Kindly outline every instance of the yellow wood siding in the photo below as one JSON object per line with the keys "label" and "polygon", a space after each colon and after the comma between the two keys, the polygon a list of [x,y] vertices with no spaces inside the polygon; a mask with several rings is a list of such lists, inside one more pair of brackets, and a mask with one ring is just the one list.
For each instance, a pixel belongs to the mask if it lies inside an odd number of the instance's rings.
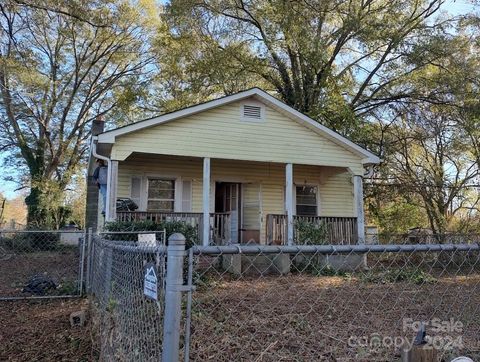
{"label": "yellow wood siding", "polygon": [[247,100],[226,105],[177,120],[117,137],[112,149],[112,159],[124,160],[133,152],[173,155],[203,157],[270,162],[349,167],[357,174],[361,174],[363,170],[360,157],[350,151],[291,119],[270,107],[265,106],[265,119],[261,121],[248,121],[242,120],[240,110],[243,103],[249,104]]}
{"label": "yellow wood siding", "polygon": [[[212,159],[211,164],[211,181],[235,182],[256,185],[260,188],[260,215],[256,215],[253,207],[250,214],[245,215],[246,220],[252,225],[254,218],[260,218],[260,224],[261,240],[265,240],[265,222],[267,214],[284,214],[284,209],[285,166],[281,164]],[[194,158],[135,154],[119,164],[118,185],[118,197],[130,197],[130,184],[132,176],[149,176],[176,177],[192,181],[192,212],[202,212],[202,176],[203,164],[201,158]],[[310,184],[319,185],[319,215],[324,216],[354,216],[352,175],[344,168],[339,168],[303,165],[294,165],[294,181],[295,185]],[[253,192],[256,188],[250,187],[248,196],[250,200],[254,198]],[[211,200],[215,197],[212,191]]]}

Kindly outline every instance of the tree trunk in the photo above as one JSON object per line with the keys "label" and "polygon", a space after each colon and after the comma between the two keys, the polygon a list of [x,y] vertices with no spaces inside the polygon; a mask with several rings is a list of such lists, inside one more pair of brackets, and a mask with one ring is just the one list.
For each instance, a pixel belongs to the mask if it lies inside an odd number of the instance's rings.
{"label": "tree trunk", "polygon": [[40,228],[46,226],[47,220],[46,216],[44,212],[42,212],[42,208],[40,207],[41,197],[42,191],[37,187],[31,187],[29,195],[25,198],[25,202],[27,206],[27,223],[29,226],[40,227]]}

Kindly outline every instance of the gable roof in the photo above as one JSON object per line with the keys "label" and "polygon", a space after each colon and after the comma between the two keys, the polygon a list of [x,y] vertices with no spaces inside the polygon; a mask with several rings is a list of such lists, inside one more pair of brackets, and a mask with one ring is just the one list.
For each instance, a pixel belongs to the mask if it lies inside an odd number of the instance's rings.
{"label": "gable roof", "polygon": [[380,159],[375,155],[334,131],[322,125],[316,121],[282,102],[259,88],[254,88],[231,95],[226,96],[210,101],[159,116],[107,131],[98,135],[98,143],[115,143],[116,137],[120,136],[169,122],[221,106],[245,99],[251,97],[255,98],[278,111],[284,114],[291,119],[305,126],[320,135],[326,138],[360,156],[363,164],[376,164],[380,163]]}

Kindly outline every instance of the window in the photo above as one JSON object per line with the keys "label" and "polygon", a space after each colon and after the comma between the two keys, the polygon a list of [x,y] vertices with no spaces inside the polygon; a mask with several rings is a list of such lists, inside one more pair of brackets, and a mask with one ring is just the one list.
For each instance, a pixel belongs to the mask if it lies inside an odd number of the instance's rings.
{"label": "window", "polygon": [[168,212],[174,212],[175,190],[175,180],[155,179],[148,179],[148,190],[147,207],[147,211]]}
{"label": "window", "polygon": [[317,216],[317,186],[296,186],[296,215],[307,216]]}

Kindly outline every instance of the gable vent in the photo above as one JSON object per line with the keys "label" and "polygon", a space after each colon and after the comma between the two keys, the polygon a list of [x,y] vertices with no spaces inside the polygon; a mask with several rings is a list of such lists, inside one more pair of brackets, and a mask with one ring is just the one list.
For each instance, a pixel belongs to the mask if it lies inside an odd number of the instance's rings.
{"label": "gable vent", "polygon": [[247,104],[243,105],[243,116],[244,118],[255,119],[261,119],[262,117],[262,111],[260,106],[250,105],[245,105]]}

